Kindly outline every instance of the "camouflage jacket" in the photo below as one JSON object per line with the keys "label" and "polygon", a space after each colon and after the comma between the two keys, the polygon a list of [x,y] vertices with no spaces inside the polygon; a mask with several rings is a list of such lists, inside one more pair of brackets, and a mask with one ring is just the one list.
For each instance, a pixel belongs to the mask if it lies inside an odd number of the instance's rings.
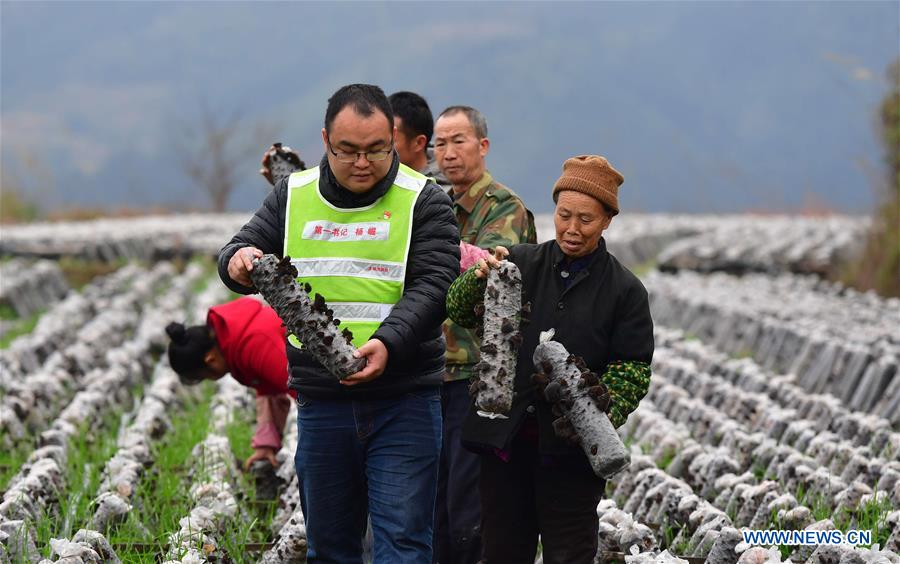
{"label": "camouflage jacket", "polygon": [[[492,176],[486,171],[480,180],[471,186],[468,191],[458,197],[452,194],[454,211],[459,225],[461,241],[486,249],[493,249],[496,245],[510,246],[525,242],[536,243],[536,233],[533,216],[518,196],[509,188],[493,180]],[[448,319],[442,327],[446,341],[446,370],[445,381],[469,378],[472,374],[474,366],[479,360],[480,339],[476,337],[474,330],[462,327]]]}

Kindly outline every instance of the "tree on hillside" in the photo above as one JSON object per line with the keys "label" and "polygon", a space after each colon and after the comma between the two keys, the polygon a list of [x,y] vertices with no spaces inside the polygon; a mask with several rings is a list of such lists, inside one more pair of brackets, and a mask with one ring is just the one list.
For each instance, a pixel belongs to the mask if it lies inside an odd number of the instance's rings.
{"label": "tree on hillside", "polygon": [[900,296],[900,57],[889,66],[887,73],[888,83],[888,91],[879,109],[879,133],[886,152],[886,177],[879,195],[879,204],[872,218],[873,224],[862,256],[846,281],[863,290],[874,289],[880,294],[888,296]]}
{"label": "tree on hillside", "polygon": [[889,91],[882,103],[880,110],[880,121],[881,135],[887,154],[889,190],[895,196],[900,193],[900,57],[889,66],[887,74],[889,85]]}
{"label": "tree on hillside", "polygon": [[14,149],[3,156],[0,166],[0,223],[17,223],[35,221],[44,214],[40,203],[55,200],[56,183],[52,168],[46,161],[41,159],[39,151],[30,149]]}
{"label": "tree on hillside", "polygon": [[208,196],[213,212],[224,212],[229,199],[239,182],[242,169],[256,170],[255,162],[274,138],[274,127],[261,121],[251,122],[245,119],[241,111],[215,112],[203,102],[195,118],[183,120],[175,145],[181,170]]}

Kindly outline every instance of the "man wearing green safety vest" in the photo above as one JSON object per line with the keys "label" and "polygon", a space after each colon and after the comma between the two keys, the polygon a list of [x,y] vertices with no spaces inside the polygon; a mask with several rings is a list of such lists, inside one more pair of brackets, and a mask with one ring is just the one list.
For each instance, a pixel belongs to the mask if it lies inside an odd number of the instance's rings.
{"label": "man wearing green safety vest", "polygon": [[325,154],[318,167],[293,174],[279,182],[255,215],[219,254],[219,274],[228,287],[240,293],[254,293],[249,276],[253,259],[265,253],[290,256],[300,279],[324,297],[342,326],[351,329],[360,356],[368,360],[364,369],[340,382],[326,372],[292,335],[288,337],[289,387],[297,391],[299,436],[295,460],[308,536],[309,562],[360,562],[367,513],[371,515],[375,562],[431,562],[432,525],[441,437],[440,390],[444,369],[444,342],[441,335],[446,290],[459,272],[459,233],[448,196],[429,179],[401,164],[392,144],[396,134],[391,107],[380,87],[355,83],[340,89],[329,99],[322,136]]}

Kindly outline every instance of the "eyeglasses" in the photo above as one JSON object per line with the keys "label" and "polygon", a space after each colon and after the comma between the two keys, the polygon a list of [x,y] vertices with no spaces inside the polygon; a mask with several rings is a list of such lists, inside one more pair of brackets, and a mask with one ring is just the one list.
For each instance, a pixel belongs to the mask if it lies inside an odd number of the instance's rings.
{"label": "eyeglasses", "polygon": [[393,151],[393,136],[390,142],[390,148],[376,151],[351,152],[339,151],[335,151],[331,143],[330,139],[326,140],[329,150],[339,162],[346,163],[354,163],[358,160],[360,155],[364,155],[367,161],[372,162],[384,161]]}

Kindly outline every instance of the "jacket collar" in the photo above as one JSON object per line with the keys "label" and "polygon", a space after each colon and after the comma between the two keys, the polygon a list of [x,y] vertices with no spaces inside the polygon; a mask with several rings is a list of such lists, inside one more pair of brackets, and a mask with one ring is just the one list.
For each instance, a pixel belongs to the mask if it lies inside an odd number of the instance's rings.
{"label": "jacket collar", "polygon": [[[594,273],[593,276],[597,277],[602,276],[607,263],[608,254],[606,248],[605,240],[601,237],[597,248],[591,255],[584,257],[580,260],[586,260],[587,264],[581,265],[569,283],[563,284],[564,288],[562,294],[564,296]],[[559,247],[559,245],[553,240],[552,250],[553,256],[553,270],[556,275],[558,280],[562,280],[558,276],[560,273],[566,257]]]}
{"label": "jacket collar", "polygon": [[371,190],[361,194],[355,193],[341,186],[336,180],[328,162],[327,155],[323,155],[320,165],[319,189],[325,199],[330,203],[339,208],[356,208],[370,205],[384,195],[393,184],[399,169],[399,156],[395,150],[392,157],[393,161],[386,176],[377,182]]}
{"label": "jacket collar", "polygon": [[[587,265],[585,266],[584,270],[588,271],[607,255],[607,251],[605,239],[601,236],[597,248],[592,254]],[[552,247],[552,263],[557,271],[567,258],[560,248],[558,243],[554,240]]]}
{"label": "jacket collar", "polygon": [[490,195],[488,188],[493,182],[491,174],[486,170],[480,179],[476,182],[465,192],[457,198],[454,197],[452,187],[450,191],[451,198],[454,202],[454,206],[458,206],[465,210],[468,214],[471,214],[479,200],[486,195]]}

